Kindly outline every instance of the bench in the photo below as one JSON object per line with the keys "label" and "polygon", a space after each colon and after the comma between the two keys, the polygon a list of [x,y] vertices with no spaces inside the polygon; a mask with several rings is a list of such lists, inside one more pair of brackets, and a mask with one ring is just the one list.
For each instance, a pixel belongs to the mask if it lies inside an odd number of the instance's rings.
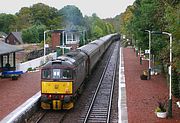
{"label": "bench", "polygon": [[14,80],[17,80],[20,75],[23,74],[23,71],[4,71],[3,73],[2,71],[2,76],[3,78],[7,78],[11,77],[13,81]]}

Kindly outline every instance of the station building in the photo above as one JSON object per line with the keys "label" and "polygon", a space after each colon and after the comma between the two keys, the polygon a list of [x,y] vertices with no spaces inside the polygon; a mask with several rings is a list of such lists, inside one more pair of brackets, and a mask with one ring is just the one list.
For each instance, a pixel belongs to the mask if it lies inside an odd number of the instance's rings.
{"label": "station building", "polygon": [[52,30],[51,32],[51,36],[52,42],[51,44],[52,50],[56,50],[58,52],[62,52],[59,54],[63,54],[69,51],[69,50],[73,50],[77,49],[80,45],[80,39],[82,36],[82,32],[81,32],[77,30],[65,30],[61,29],[63,30]]}

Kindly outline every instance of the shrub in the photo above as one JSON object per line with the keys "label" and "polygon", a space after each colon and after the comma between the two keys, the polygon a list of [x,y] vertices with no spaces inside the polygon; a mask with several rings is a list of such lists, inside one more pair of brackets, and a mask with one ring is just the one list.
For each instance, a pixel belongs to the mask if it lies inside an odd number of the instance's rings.
{"label": "shrub", "polygon": [[29,71],[33,71],[32,67],[30,67],[26,70]]}

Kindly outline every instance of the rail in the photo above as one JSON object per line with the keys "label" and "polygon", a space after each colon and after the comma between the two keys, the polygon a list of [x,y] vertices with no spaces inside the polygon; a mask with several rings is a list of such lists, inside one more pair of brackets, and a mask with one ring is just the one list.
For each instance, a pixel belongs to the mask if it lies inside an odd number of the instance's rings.
{"label": "rail", "polygon": [[118,51],[119,47],[118,49],[119,43],[117,46],[117,43],[115,49],[112,53],[111,57],[109,57],[108,62],[104,70],[100,80],[93,97],[87,112],[83,121],[83,123],[87,123],[87,121],[98,122],[106,122],[108,123],[110,118],[111,108],[111,103],[113,91],[115,78],[116,70],[117,59],[118,55],[115,53],[118,53],[117,49]]}

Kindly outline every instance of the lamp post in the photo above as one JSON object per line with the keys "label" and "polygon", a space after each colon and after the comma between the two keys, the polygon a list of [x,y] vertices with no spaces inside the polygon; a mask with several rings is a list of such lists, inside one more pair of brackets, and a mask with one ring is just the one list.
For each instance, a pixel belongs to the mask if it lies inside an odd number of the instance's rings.
{"label": "lamp post", "polygon": [[165,34],[169,36],[170,40],[170,55],[169,53],[170,57],[170,61],[168,62],[170,62],[169,71],[169,93],[168,108],[168,116],[171,117],[172,117],[172,95],[171,91],[172,83],[172,34],[167,32],[162,32],[162,34]]}
{"label": "lamp post", "polygon": [[44,58],[43,56],[44,60],[44,64],[45,62],[46,49],[45,37],[46,35],[45,34],[51,30],[47,30],[45,31],[44,32]]}
{"label": "lamp post", "polygon": [[144,30],[149,33],[149,67],[148,78],[150,81],[151,77],[151,31],[149,30]]}
{"label": "lamp post", "polygon": [[170,62],[169,60],[170,64],[169,69],[168,68],[169,78],[169,93],[168,108],[168,116],[171,117],[172,117],[172,92],[171,94],[172,90],[171,87],[172,89],[172,34],[167,32],[160,32],[152,31],[152,33],[157,34],[164,34],[169,36],[170,46],[170,55],[169,53],[170,57]]}
{"label": "lamp post", "polygon": [[142,65],[142,60],[141,51],[141,47],[140,49],[140,65]]}

